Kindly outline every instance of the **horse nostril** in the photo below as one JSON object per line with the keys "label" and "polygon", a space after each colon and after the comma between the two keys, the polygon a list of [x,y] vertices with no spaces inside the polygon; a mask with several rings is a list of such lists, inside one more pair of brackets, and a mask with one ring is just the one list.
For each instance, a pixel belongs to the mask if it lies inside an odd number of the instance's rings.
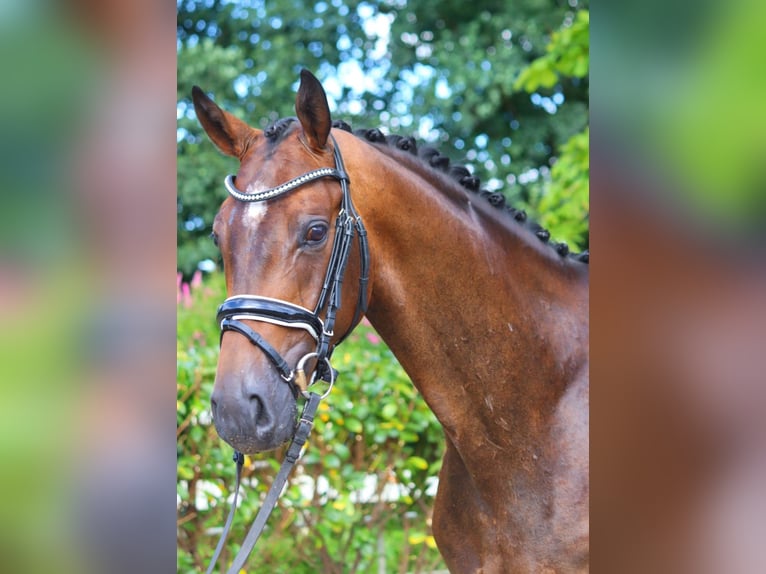
{"label": "horse nostril", "polygon": [[248,398],[253,405],[253,407],[256,413],[262,412],[264,407],[263,402],[259,395],[255,393],[251,393]]}
{"label": "horse nostril", "polygon": [[251,410],[256,427],[268,427],[271,422],[271,417],[260,395],[252,392],[249,396],[250,406],[251,404]]}

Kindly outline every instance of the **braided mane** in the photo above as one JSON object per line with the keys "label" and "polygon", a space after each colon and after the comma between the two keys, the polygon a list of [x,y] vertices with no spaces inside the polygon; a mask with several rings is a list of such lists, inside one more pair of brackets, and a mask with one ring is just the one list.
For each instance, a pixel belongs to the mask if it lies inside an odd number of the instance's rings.
{"label": "braided mane", "polygon": [[[589,263],[589,250],[578,253],[571,253],[568,244],[551,240],[550,232],[535,221],[529,220],[525,211],[508,205],[502,193],[482,189],[480,179],[471,173],[467,167],[460,165],[452,165],[450,159],[432,146],[420,146],[412,136],[384,135],[378,128],[352,130],[349,124],[341,120],[334,120],[331,126],[354,134],[354,135],[371,143],[386,146],[406,152],[418,158],[426,165],[437,171],[447,174],[465,189],[486,199],[491,206],[505,211],[515,221],[529,230],[542,242],[550,245],[562,257],[567,257],[585,263]],[[276,121],[266,129],[265,134],[271,141],[278,141],[296,119],[292,118],[285,118]]]}
{"label": "braided mane", "polygon": [[461,185],[465,189],[486,199],[492,207],[506,211],[514,220],[528,229],[542,242],[550,244],[561,257],[569,257],[584,263],[589,263],[589,251],[578,253],[570,253],[569,247],[566,243],[550,241],[550,232],[542,227],[539,223],[529,220],[525,211],[507,205],[505,197],[502,193],[481,189],[480,179],[471,173],[466,166],[458,165],[451,165],[450,159],[433,146],[419,146],[414,138],[410,136],[391,135],[386,136],[377,128],[352,130],[349,124],[341,120],[334,120],[332,126],[350,132],[360,138],[375,144],[379,144],[392,147],[409,153],[420,158],[422,162],[434,169],[447,174]]}

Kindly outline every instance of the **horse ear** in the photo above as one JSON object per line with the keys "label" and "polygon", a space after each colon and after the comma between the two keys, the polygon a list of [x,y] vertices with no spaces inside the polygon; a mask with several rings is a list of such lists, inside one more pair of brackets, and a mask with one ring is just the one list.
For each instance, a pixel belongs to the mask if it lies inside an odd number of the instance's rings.
{"label": "horse ear", "polygon": [[331,118],[325,91],[316,77],[304,68],[300,73],[301,81],[296,98],[296,112],[310,147],[317,150],[324,149],[331,129]]}
{"label": "horse ear", "polygon": [[225,154],[242,159],[249,146],[260,131],[252,128],[243,121],[223,110],[198,87],[194,86],[192,90],[192,98],[197,117],[205,131],[216,146]]}

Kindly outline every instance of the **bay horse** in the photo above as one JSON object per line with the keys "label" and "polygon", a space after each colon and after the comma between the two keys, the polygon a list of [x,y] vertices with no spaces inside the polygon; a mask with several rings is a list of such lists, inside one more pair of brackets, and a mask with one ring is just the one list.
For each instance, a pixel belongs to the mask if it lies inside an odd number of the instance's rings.
{"label": "bay horse", "polygon": [[[296,117],[280,120],[262,132],[220,108],[198,86],[193,89],[194,108],[205,131],[220,151],[241,160],[236,177],[225,180],[229,194],[215,218],[212,234],[222,253],[230,311],[223,312],[220,354],[211,403],[217,433],[239,452],[269,451],[290,439],[296,424],[296,391],[292,366],[308,358],[319,369],[340,342],[365,315],[390,348],[444,428],[446,446],[433,512],[433,534],[445,562],[452,573],[583,572],[589,569],[589,492],[588,273],[587,254],[571,255],[565,245],[549,242],[547,231],[525,220],[525,214],[505,206],[501,196],[480,191],[478,179],[431,150],[419,150],[412,138],[385,137],[376,129],[357,136],[342,122],[333,123],[324,90],[314,75],[303,69],[296,99]],[[345,242],[344,264],[334,297],[326,297],[328,278],[342,234],[358,240]],[[332,312],[333,329],[315,317]],[[353,217],[343,225],[332,225],[344,212]]]}

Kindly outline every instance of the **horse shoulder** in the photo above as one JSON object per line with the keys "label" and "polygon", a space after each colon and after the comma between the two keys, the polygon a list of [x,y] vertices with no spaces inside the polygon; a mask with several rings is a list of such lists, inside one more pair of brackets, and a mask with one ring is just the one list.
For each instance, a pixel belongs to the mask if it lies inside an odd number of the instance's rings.
{"label": "horse shoulder", "polygon": [[588,368],[587,363],[563,395],[556,408],[551,433],[551,437],[556,455],[553,467],[553,537],[560,546],[556,553],[562,561],[566,562],[573,572],[588,570],[589,535],[589,385]]}

